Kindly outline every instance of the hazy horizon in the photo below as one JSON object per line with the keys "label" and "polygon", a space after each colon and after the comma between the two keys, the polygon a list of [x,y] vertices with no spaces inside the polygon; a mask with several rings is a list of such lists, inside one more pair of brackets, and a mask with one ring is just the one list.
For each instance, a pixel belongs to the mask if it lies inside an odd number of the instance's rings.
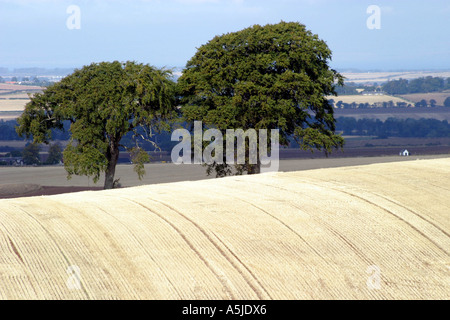
{"label": "hazy horizon", "polygon": [[[300,22],[326,42],[333,53],[330,66],[341,71],[389,71],[450,70],[450,37],[446,26],[450,18],[450,2],[442,0],[427,2],[415,0],[410,1],[366,0],[357,1],[305,0],[258,1],[254,0],[137,0],[132,2],[121,0],[0,0],[0,29],[9,31],[0,33],[0,68],[14,69],[23,68],[78,68],[93,62],[118,60],[123,61],[132,60],[160,67],[183,68],[188,60],[194,55],[197,48],[217,35],[233,32],[258,24],[262,25],[288,21]],[[379,12],[373,11],[371,5],[375,5]]]}
{"label": "hazy horizon", "polygon": [[[439,68],[433,69],[370,69],[346,68],[336,68],[337,71],[341,73],[375,73],[406,72],[450,72],[450,68],[440,69]],[[72,71],[85,65],[70,67],[51,67],[53,66],[45,67],[40,67],[32,66],[26,67],[20,66],[12,68],[5,67],[0,64],[0,75],[3,73],[8,73],[12,74],[16,72],[29,72],[29,70],[46,71],[52,71],[56,72],[60,71],[63,72],[68,71]],[[170,67],[166,66],[167,68],[177,70],[182,70],[185,66],[180,66]],[[93,63],[99,62],[101,61],[93,61]]]}

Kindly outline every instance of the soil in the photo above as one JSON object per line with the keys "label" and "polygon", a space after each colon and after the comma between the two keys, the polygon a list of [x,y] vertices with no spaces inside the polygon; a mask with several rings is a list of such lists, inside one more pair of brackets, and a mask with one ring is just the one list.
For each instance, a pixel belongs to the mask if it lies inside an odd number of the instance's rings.
{"label": "soil", "polygon": [[45,186],[25,184],[16,184],[12,185],[6,185],[0,186],[0,199],[7,199],[23,197],[27,197],[42,196],[69,193],[85,191],[90,191],[101,190],[104,188],[98,187],[86,187],[66,186],[68,187],[60,186]]}

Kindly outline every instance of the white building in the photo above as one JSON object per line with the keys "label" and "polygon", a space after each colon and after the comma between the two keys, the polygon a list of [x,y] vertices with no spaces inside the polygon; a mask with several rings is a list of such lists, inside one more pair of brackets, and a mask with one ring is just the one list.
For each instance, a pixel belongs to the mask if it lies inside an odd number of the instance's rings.
{"label": "white building", "polygon": [[402,156],[409,156],[409,151],[405,149],[406,150],[401,151],[399,155]]}

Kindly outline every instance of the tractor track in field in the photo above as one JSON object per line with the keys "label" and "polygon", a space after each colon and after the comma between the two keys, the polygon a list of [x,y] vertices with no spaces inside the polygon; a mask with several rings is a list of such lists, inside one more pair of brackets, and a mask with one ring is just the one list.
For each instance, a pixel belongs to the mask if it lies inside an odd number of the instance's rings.
{"label": "tractor track in field", "polygon": [[209,269],[216,277],[222,284],[225,289],[228,296],[233,300],[235,299],[234,295],[226,282],[225,283],[220,275],[211,264],[201,253],[196,247],[189,239],[187,235],[184,233],[170,221],[154,211],[148,207],[137,201],[128,199],[126,198],[122,198],[131,202],[144,208],[153,214],[157,216],[162,220],[167,223],[170,227],[174,229],[185,242],[188,246],[198,257]]}
{"label": "tractor track in field", "polygon": [[[267,292],[263,287],[257,288],[248,277],[244,273],[241,269],[236,263],[232,257],[228,254],[221,247],[207,232],[204,228],[203,228],[191,218],[190,218],[185,215],[180,211],[176,209],[172,206],[159,200],[153,199],[152,200],[157,202],[168,208],[189,222],[197,228],[216,249],[226,261],[230,263],[237,272],[237,273],[241,275],[247,284],[255,293],[258,299],[264,299],[271,296],[267,294]],[[251,272],[249,272],[255,282],[259,284],[258,280],[254,276]],[[241,263],[239,259],[235,259],[243,266],[244,270],[248,270],[245,265]],[[262,293],[263,291],[266,295],[266,298]]]}

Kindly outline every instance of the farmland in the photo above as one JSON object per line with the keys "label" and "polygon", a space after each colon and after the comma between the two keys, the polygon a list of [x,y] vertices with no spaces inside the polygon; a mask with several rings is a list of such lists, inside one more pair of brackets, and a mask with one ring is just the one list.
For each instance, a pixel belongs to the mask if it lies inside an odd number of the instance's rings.
{"label": "farmland", "polygon": [[449,299],[450,198],[446,194],[450,188],[450,158],[377,164],[361,166],[274,173],[209,180],[181,182],[102,191],[93,191],[52,196],[0,200],[0,299],[337,299]]}
{"label": "farmland", "polygon": [[426,77],[430,76],[435,77],[441,77],[446,78],[450,77],[450,71],[405,71],[403,72],[399,71],[397,72],[342,72],[342,75],[346,78],[345,81],[348,82],[352,82],[358,84],[372,83],[376,83],[380,84],[387,81],[392,80],[404,79],[409,80],[422,77]]}
{"label": "farmland", "polygon": [[23,111],[26,105],[29,101],[29,95],[41,91],[42,89],[41,87],[33,86],[29,86],[13,84],[4,84],[0,83],[0,119],[7,120],[11,120],[17,118]]}
{"label": "farmland", "polygon": [[28,99],[8,99],[4,98],[6,99],[0,99],[0,108],[1,112],[13,112],[11,111],[17,112],[21,112],[23,111],[25,106],[29,101]]}
{"label": "farmland", "polygon": [[[435,159],[450,157],[450,147],[446,147],[448,152],[426,155],[415,155],[416,148],[408,148],[412,154],[410,157],[402,157],[398,156],[401,147],[388,146],[375,142],[373,147],[364,146],[366,140],[361,140],[353,138],[351,144],[355,147],[350,149],[344,154],[336,153],[327,158],[323,154],[306,152],[290,149],[280,154],[280,159],[279,171],[287,172],[361,165],[392,162],[414,161],[418,159]],[[33,184],[35,189],[39,190],[43,187],[68,187],[99,188],[103,187],[103,173],[96,184],[92,179],[85,176],[74,176],[68,181],[67,174],[63,166],[40,166],[10,167],[0,166],[0,198],[8,197],[10,193],[14,195],[27,194],[28,185]],[[116,175],[123,187],[130,187],[173,182],[213,179],[214,175],[208,176],[201,165],[191,165],[187,164],[177,165],[170,163],[161,163],[153,162],[145,165],[146,174],[140,181],[130,164],[121,164],[117,166]],[[380,150],[390,150],[390,156],[379,156]],[[361,149],[365,151],[366,156],[355,156]],[[22,193],[18,188],[21,184],[26,186]],[[8,191],[11,186],[15,188],[14,192]],[[397,142],[403,142],[400,138]]]}
{"label": "farmland", "polygon": [[354,102],[357,104],[364,103],[369,103],[369,105],[371,105],[375,103],[379,103],[392,101],[395,105],[398,102],[403,102],[408,103],[410,102],[402,98],[388,95],[341,95],[336,97],[332,96],[330,96],[327,98],[332,99],[336,102],[341,101],[344,103],[346,103],[350,104]]}
{"label": "farmland", "polygon": [[352,117],[356,119],[361,119],[365,118],[370,119],[380,119],[382,122],[391,117],[401,119],[407,119],[409,118],[418,120],[422,118],[431,119],[436,119],[440,121],[446,120],[450,122],[450,108],[441,107],[427,108],[392,108],[379,108],[357,109],[335,109],[335,117]]}
{"label": "farmland", "polygon": [[424,99],[425,100],[426,100],[429,104],[430,100],[434,99],[435,100],[437,105],[442,106],[444,105],[444,102],[447,97],[450,97],[450,93],[449,91],[445,91],[446,92],[444,92],[422,93],[402,95],[401,98],[403,98],[412,102],[416,103]]}

